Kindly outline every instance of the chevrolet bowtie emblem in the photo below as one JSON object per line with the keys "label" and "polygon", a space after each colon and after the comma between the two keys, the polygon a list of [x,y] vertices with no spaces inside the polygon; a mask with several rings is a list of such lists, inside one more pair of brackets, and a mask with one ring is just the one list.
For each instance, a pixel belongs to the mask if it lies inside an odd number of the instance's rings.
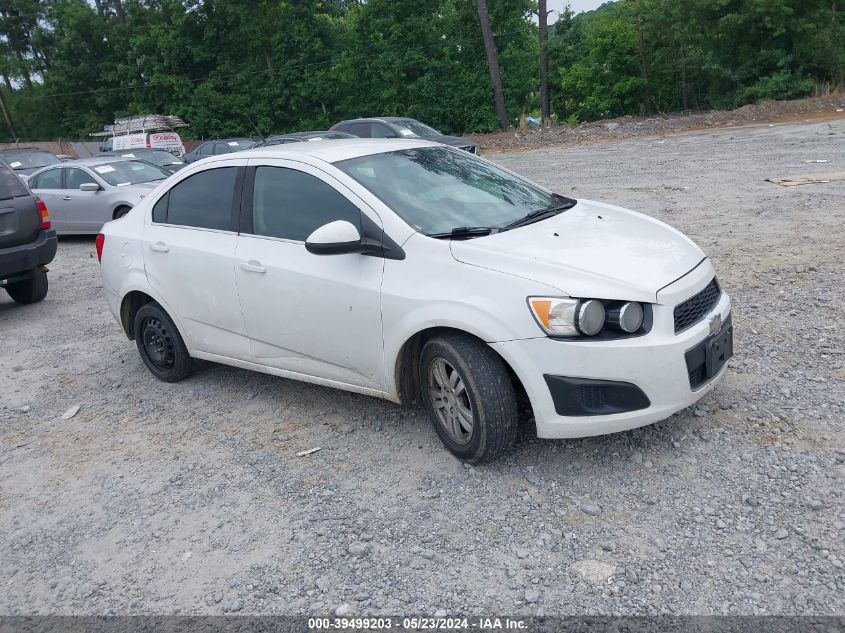
{"label": "chevrolet bowtie emblem", "polygon": [[714,334],[720,330],[722,326],[722,320],[721,315],[716,315],[711,318],[709,325],[709,332],[711,335]]}

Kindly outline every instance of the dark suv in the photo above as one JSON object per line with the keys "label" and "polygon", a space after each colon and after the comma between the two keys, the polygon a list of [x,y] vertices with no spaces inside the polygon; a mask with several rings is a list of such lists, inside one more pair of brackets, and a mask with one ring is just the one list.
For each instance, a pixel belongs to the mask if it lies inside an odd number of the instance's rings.
{"label": "dark suv", "polygon": [[352,120],[342,121],[331,127],[330,131],[345,132],[361,138],[420,138],[459,148],[474,154],[478,152],[476,144],[468,139],[445,135],[433,128],[416,120],[405,117],[383,117],[379,118],[363,118]]}
{"label": "dark suv", "polygon": [[46,296],[48,289],[46,264],[51,262],[57,252],[57,238],[50,224],[47,208],[43,201],[36,198],[22,181],[7,165],[0,163],[0,287],[4,287],[13,300],[21,305],[38,302]]}

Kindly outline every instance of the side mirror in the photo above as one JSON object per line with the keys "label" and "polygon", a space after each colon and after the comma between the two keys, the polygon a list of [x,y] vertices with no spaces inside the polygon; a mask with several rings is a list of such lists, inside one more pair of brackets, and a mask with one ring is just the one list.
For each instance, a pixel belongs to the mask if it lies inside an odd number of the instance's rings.
{"label": "side mirror", "polygon": [[94,192],[100,190],[100,186],[95,183],[83,183],[79,185],[79,190],[87,192]]}
{"label": "side mirror", "polygon": [[343,220],[337,220],[324,225],[318,228],[306,239],[305,246],[309,253],[320,255],[332,255],[364,252],[369,245],[365,244],[357,228],[350,222]]}

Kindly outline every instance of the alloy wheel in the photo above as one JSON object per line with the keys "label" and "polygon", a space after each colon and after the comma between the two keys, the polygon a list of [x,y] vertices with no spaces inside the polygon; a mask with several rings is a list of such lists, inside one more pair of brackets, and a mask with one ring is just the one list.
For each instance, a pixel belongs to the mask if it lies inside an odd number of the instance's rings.
{"label": "alloy wheel", "polygon": [[431,402],[438,421],[453,441],[461,445],[467,444],[472,439],[474,415],[471,402],[464,380],[456,369],[443,358],[438,357],[431,361],[428,371],[428,383]]}

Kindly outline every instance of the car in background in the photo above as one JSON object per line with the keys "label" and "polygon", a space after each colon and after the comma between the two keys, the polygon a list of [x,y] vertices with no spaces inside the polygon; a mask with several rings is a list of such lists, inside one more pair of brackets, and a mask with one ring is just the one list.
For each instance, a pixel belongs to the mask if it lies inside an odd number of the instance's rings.
{"label": "car in background", "polygon": [[530,403],[538,438],[586,437],[632,429],[664,419],[700,400],[725,374],[733,339],[730,299],[716,279],[713,263],[686,235],[652,218],[602,202],[574,199],[552,192],[469,152],[418,139],[360,140],[303,143],[211,158],[181,170],[139,204],[124,220],[108,223],[96,240],[104,291],[109,308],[151,372],[162,381],[175,382],[189,376],[194,357],[371,395],[409,406],[421,400],[442,443],[463,462],[481,463],[507,450],[528,418],[519,408]]}
{"label": "car in background", "polygon": [[30,177],[29,184],[33,192],[46,203],[51,212],[51,218],[57,234],[93,234],[100,231],[104,223],[123,216],[172,173],[148,161],[107,156],[103,156],[63,163],[45,168]]}
{"label": "car in background", "polygon": [[254,147],[258,142],[254,140],[246,138],[233,138],[231,139],[221,139],[205,142],[192,151],[184,155],[184,159],[186,163],[193,163],[203,158],[231,153],[245,150]]}
{"label": "car in background", "polygon": [[0,284],[17,304],[30,304],[43,300],[48,293],[47,266],[53,259],[57,250],[57,239],[44,201],[36,198],[24,182],[6,164],[0,163]]}
{"label": "car in background", "polygon": [[262,142],[254,146],[256,148],[285,144],[311,141],[358,138],[351,134],[341,132],[323,131],[308,131],[306,132],[298,132],[282,135],[277,135],[268,137]]}
{"label": "car in background", "polygon": [[171,153],[164,150],[156,149],[141,148],[132,150],[111,152],[100,154],[100,156],[116,156],[124,158],[144,160],[157,165],[173,173],[186,166],[186,163],[180,158]]}
{"label": "car in background", "polygon": [[433,128],[414,119],[403,117],[383,117],[379,118],[362,118],[338,122],[329,130],[347,133],[357,137],[366,138],[390,138],[423,139],[459,148],[474,154],[479,153],[476,144],[469,140],[464,138],[445,135]]}
{"label": "car in background", "polygon": [[138,132],[107,137],[99,148],[101,152],[110,152],[144,148],[151,149],[160,149],[181,157],[185,154],[184,145],[179,134],[173,131],[159,131],[155,132]]}
{"label": "car in background", "polygon": [[0,159],[20,176],[27,177],[36,171],[46,166],[51,165],[58,164],[62,162],[60,158],[46,150],[38,148],[16,148],[0,150]]}

